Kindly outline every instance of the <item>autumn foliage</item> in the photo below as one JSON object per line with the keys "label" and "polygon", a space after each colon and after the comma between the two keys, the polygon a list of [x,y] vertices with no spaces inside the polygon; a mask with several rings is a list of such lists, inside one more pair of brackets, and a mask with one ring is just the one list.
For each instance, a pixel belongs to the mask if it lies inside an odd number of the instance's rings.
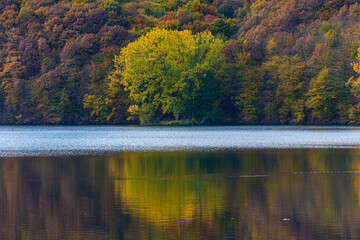
{"label": "autumn foliage", "polygon": [[[226,0],[172,0],[168,1],[156,0],[143,1],[95,0],[59,1],[51,0],[0,0],[0,124],[36,124],[133,123],[148,122],[155,123],[179,120],[203,124],[360,124],[359,58],[358,51],[360,43],[360,4],[355,0],[279,0],[234,1]],[[197,67],[191,64],[189,53],[197,55],[197,51],[209,51],[196,38],[211,38],[208,43],[217,44],[216,63],[207,56],[202,59],[203,63],[212,63],[200,71],[190,72]],[[127,74],[128,60],[124,60],[125,55],[136,60],[135,54],[128,52],[137,45],[141,46],[142,61],[134,65],[135,72],[131,75]],[[143,80],[151,78],[153,84],[137,81],[143,75]],[[164,37],[152,36],[156,33],[164,33]],[[145,39],[149,45],[139,44]],[[129,87],[136,83],[140,85],[135,88]],[[169,61],[161,68],[164,61]]]}

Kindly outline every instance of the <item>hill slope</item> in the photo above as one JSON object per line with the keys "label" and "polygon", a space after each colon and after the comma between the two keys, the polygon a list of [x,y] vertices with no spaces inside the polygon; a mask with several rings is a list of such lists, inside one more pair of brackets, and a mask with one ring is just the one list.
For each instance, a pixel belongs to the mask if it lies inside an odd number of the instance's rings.
{"label": "hill slope", "polygon": [[[205,91],[212,91],[207,108],[217,109],[211,113],[190,121],[206,124],[220,123],[227,124],[347,124],[360,122],[360,100],[355,79],[348,80],[356,75],[351,63],[356,61],[360,40],[360,3],[355,0],[336,0],[332,1],[318,0],[212,0],[200,0],[188,1],[182,0],[118,1],[114,0],[72,1],[44,0],[0,0],[0,123],[35,124],[127,123],[129,100],[128,94],[120,85],[115,94],[109,87],[109,76],[114,68],[113,58],[124,47],[156,27],[172,30],[191,30],[194,34],[209,30],[216,38],[223,39],[225,60],[208,74],[215,80],[215,87]],[[167,113],[157,112],[157,121],[171,120],[172,116]],[[135,118],[131,123],[140,121]]]}

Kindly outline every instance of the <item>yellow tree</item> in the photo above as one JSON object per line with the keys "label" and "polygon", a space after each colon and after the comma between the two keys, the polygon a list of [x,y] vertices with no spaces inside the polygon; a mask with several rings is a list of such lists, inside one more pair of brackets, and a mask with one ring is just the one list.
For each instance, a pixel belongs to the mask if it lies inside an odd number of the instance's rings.
{"label": "yellow tree", "polygon": [[[358,97],[360,97],[360,76],[356,77],[354,77],[350,79],[348,83],[350,84],[354,92],[353,93]],[[355,72],[360,75],[360,48],[359,46],[358,51],[357,62],[352,63],[351,65],[352,65]]]}
{"label": "yellow tree", "polygon": [[19,57],[8,57],[3,67],[2,71],[0,71],[0,86],[4,92],[5,98],[5,104],[11,111],[16,112],[19,110],[19,106],[22,100],[21,97],[21,79],[23,75],[25,68],[21,62]]}
{"label": "yellow tree", "polygon": [[168,30],[156,28],[121,50],[120,55],[115,56],[115,70],[110,78],[111,82],[110,87],[115,87],[120,83],[129,93],[131,104],[129,108],[129,113],[133,116],[139,116],[140,121],[144,123],[152,121],[147,116],[152,116],[162,114],[172,114],[177,121],[186,111],[186,104],[195,100],[200,89],[205,86],[212,68],[222,59],[222,50],[223,44],[222,40],[214,38],[209,32],[206,32],[194,35],[188,30],[182,31]]}
{"label": "yellow tree", "polygon": [[[356,76],[358,77],[351,77],[347,83],[346,84],[351,87],[351,92],[357,102],[357,104],[351,107],[349,113],[350,124],[351,123],[359,123],[358,117],[360,116],[360,76]],[[360,74],[360,48],[359,46],[358,51],[357,62],[355,62],[351,64],[353,67],[354,71],[358,74]]]}

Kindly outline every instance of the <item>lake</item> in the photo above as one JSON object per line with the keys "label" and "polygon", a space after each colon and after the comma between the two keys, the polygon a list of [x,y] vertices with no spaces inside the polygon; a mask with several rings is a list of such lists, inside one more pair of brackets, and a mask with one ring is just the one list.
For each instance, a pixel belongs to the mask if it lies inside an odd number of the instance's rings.
{"label": "lake", "polygon": [[351,239],[360,239],[360,128],[350,127],[273,127],[266,126],[230,127],[158,127],[32,126],[0,126],[0,239]]}

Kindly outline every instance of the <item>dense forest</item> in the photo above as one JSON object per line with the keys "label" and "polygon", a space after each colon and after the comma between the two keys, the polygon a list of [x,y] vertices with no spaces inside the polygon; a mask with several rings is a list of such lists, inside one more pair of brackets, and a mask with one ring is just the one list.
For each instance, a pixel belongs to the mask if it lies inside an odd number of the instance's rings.
{"label": "dense forest", "polygon": [[360,124],[360,0],[354,0],[166,0],[0,0],[0,124],[90,124],[97,123],[120,124],[159,124],[172,123],[195,124]]}

